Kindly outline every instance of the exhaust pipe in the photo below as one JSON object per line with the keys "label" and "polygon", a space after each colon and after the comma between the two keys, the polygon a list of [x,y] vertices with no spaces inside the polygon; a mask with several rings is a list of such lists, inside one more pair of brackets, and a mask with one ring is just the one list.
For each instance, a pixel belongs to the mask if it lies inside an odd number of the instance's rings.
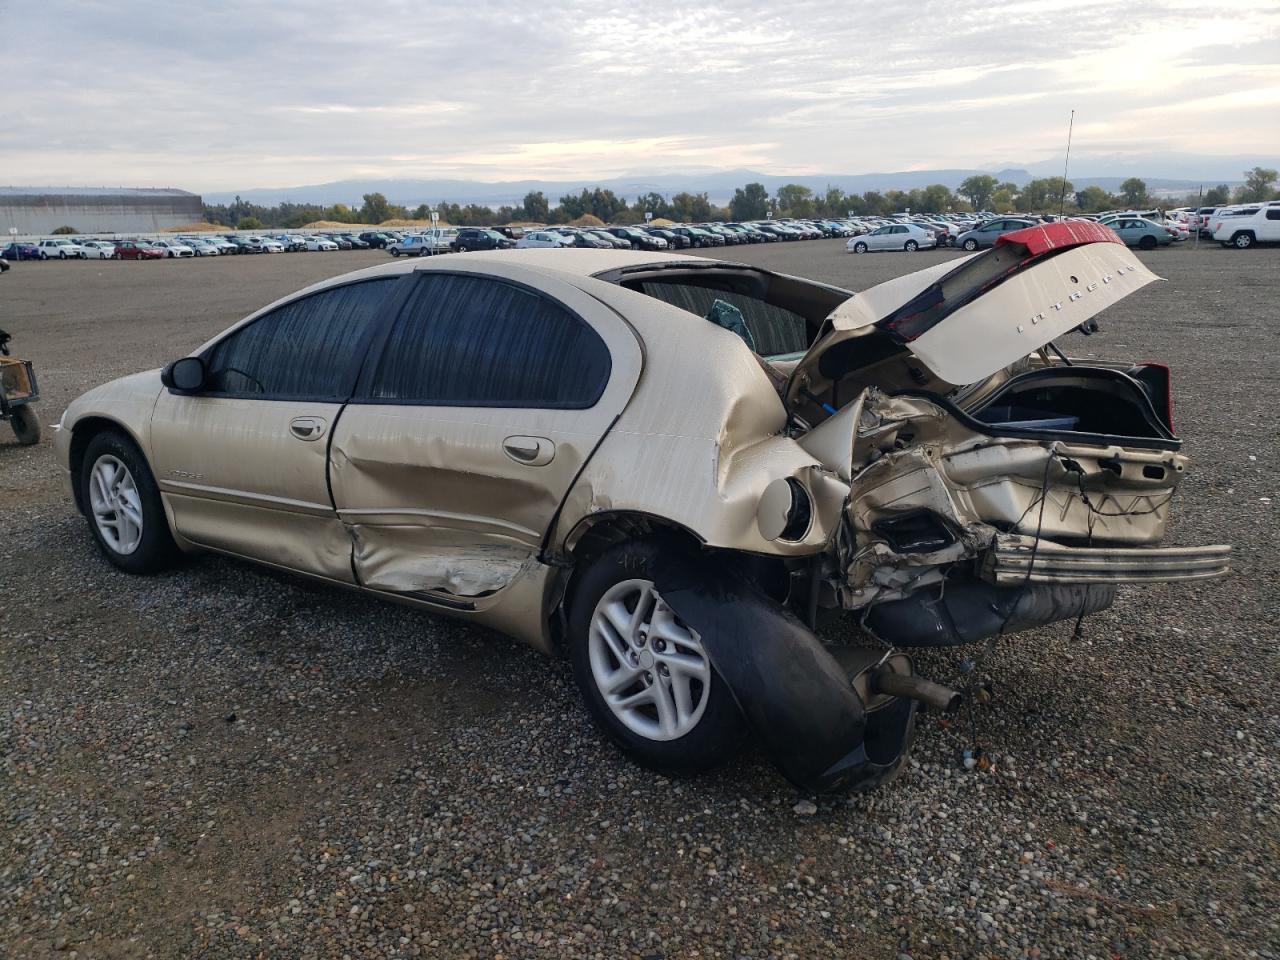
{"label": "exhaust pipe", "polygon": [[874,692],[890,696],[903,697],[921,702],[947,713],[955,711],[963,702],[963,693],[915,675],[905,675],[887,668],[883,668],[873,673],[871,687]]}

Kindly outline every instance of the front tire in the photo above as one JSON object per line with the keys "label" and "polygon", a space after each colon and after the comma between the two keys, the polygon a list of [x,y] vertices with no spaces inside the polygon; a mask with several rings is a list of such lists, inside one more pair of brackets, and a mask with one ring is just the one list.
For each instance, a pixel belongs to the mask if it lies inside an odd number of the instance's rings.
{"label": "front tire", "polygon": [[152,574],[171,568],[178,555],[155,480],[141,452],[131,440],[113,430],[97,434],[91,439],[85,452],[80,473],[80,501],[94,537],[105,556],[116,567],[133,574]]}
{"label": "front tire", "polygon": [[10,424],[19,443],[25,446],[33,445],[39,442],[41,434],[40,423],[34,410],[28,405],[23,405],[11,409],[10,418]]}
{"label": "front tire", "polygon": [[970,252],[977,250],[978,246],[978,242],[974,239],[970,238],[964,241],[962,245],[963,249]]}
{"label": "front tire", "polygon": [[726,685],[712,667],[695,632],[676,616],[654,588],[654,579],[663,562],[665,550],[652,542],[630,542],[615,546],[591,564],[577,584],[570,605],[568,624],[569,654],[575,678],[593,720],[620,749],[639,764],[668,774],[691,775],[708,770],[736,751],[743,737],[744,721]]}
{"label": "front tire", "polygon": [[859,242],[854,245],[854,254],[865,254],[868,250],[868,245],[864,242]]}

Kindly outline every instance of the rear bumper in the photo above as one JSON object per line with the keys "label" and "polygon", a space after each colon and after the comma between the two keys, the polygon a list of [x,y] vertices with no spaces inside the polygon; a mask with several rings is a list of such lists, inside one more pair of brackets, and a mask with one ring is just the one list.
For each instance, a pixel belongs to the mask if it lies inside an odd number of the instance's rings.
{"label": "rear bumper", "polygon": [[1001,535],[984,560],[983,579],[1000,586],[1016,585],[1025,582],[1037,583],[1114,584],[1206,580],[1225,576],[1229,571],[1230,545],[1187,547],[1136,548],[1128,547],[1070,547],[1043,540],[1037,544],[1032,537]]}

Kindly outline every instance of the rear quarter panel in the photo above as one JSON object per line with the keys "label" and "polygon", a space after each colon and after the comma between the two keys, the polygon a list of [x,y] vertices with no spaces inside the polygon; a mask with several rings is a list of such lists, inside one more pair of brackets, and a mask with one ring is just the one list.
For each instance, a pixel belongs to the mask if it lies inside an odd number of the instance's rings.
{"label": "rear quarter panel", "polygon": [[[552,542],[564,546],[570,534],[597,515],[619,512],[646,514],[679,524],[710,546],[772,554],[810,554],[821,550],[832,534],[846,489],[830,491],[828,473],[792,439],[781,435],[787,414],[777,393],[752,351],[733,333],[653,298],[590,278],[579,284],[623,315],[636,331],[644,348],[644,367],[632,400],[581,473],[566,499]],[[778,477],[795,477],[813,491],[817,508],[807,536],[794,545],[765,539],[756,526],[756,512],[766,486]]]}

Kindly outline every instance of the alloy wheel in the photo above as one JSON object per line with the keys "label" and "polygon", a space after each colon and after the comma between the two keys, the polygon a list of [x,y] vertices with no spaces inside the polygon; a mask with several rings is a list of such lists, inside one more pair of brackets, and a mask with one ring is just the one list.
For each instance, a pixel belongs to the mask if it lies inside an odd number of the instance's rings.
{"label": "alloy wheel", "polygon": [[104,453],[94,464],[89,481],[89,499],[94,522],[103,542],[116,553],[125,555],[133,553],[141,542],[143,531],[143,513],[141,499],[134,479],[127,466],[118,457]]}
{"label": "alloy wheel", "polygon": [[636,735],[655,741],[673,741],[695,729],[706,708],[711,688],[711,666],[697,634],[679,619],[647,579],[630,579],[615,584],[599,599],[591,620],[588,647],[591,674],[604,702],[617,719]]}

